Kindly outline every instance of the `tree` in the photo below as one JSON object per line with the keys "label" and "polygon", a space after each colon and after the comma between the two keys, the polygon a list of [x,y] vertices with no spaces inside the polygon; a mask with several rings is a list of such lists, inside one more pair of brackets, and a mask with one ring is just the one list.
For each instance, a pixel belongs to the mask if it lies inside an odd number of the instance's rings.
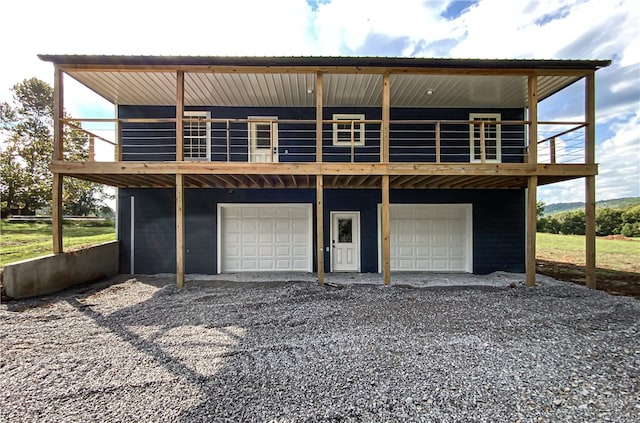
{"label": "tree", "polygon": [[[32,78],[15,85],[12,90],[14,94],[14,105],[4,103],[0,105],[0,114],[1,120],[0,133],[2,140],[0,151],[0,195],[3,215],[15,210],[22,214],[32,214],[50,204],[52,191],[52,174],[49,167],[53,152],[53,89],[49,84],[36,78]],[[108,196],[101,185],[72,178],[64,178],[63,193],[64,213],[76,215],[86,215],[99,212],[103,202]],[[65,129],[65,160],[86,161],[89,157],[87,134],[79,128],[77,121],[74,125]]]}
{"label": "tree", "polygon": [[623,209],[614,209],[605,207],[597,210],[596,217],[596,235],[600,236],[604,236],[620,234],[623,224]]}
{"label": "tree", "polygon": [[46,83],[36,78],[32,78],[15,85],[12,90],[14,94],[14,107],[4,102],[1,106],[2,157],[0,161],[2,178],[0,195],[3,201],[3,208],[16,209],[31,215],[37,209],[47,204],[51,199],[52,176],[49,168],[49,164],[53,150],[52,136],[53,114],[53,89]]}
{"label": "tree", "polygon": [[546,204],[542,201],[537,201],[536,204],[536,214],[538,218],[542,217],[544,214]]}

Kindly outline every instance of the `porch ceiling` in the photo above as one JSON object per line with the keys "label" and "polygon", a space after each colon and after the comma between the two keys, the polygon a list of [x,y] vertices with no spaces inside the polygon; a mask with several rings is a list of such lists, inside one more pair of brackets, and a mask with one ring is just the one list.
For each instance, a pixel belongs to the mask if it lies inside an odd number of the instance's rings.
{"label": "porch ceiling", "polygon": [[[491,107],[524,108],[527,104],[527,75],[391,74],[391,107],[432,107],[436,108],[457,107]],[[316,103],[315,89],[316,83],[315,73],[242,73],[186,72],[185,77],[185,106],[287,107],[314,107]],[[129,105],[174,105],[176,97],[176,71],[90,71],[80,70],[66,70],[67,74],[114,104]],[[330,107],[335,106],[380,107],[382,103],[382,75],[373,73],[346,74],[342,73],[327,73],[323,81],[323,105]],[[539,101],[544,99],[578,80],[582,76],[562,75],[538,75]]]}

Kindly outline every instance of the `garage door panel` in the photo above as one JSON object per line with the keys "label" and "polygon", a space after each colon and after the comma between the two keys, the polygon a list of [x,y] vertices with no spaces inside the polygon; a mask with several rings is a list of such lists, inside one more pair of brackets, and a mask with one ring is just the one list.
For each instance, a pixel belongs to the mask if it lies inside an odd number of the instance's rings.
{"label": "garage door panel", "polygon": [[471,240],[469,235],[471,231],[470,224],[470,215],[471,209],[469,205],[390,205],[390,212],[391,270],[469,271]]}
{"label": "garage door panel", "polygon": [[310,205],[283,205],[265,204],[263,205],[220,205],[220,272],[252,271],[311,271],[311,238]]}

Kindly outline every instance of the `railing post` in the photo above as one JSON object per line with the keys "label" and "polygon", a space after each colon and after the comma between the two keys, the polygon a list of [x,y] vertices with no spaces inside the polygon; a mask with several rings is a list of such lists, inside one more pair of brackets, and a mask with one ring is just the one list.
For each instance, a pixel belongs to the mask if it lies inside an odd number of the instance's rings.
{"label": "railing post", "polygon": [[538,129],[538,107],[537,102],[538,98],[537,87],[537,76],[534,74],[528,76],[528,108],[529,128],[528,137],[529,139],[528,164],[537,164],[538,160],[537,153],[538,143],[537,145]]}
{"label": "railing post", "polygon": [[440,163],[441,161],[441,126],[439,120],[435,125],[435,132],[436,154],[436,163]]}
{"label": "railing post", "polygon": [[184,71],[179,70],[177,71],[176,92],[176,161],[184,161],[184,128],[183,124],[184,110]]}
{"label": "railing post", "polygon": [[89,138],[89,144],[88,155],[89,155],[88,159],[90,162],[94,162],[95,160],[95,139],[93,135],[90,135]]}
{"label": "railing post", "polygon": [[555,137],[554,137],[550,139],[550,163],[552,164],[556,164],[556,141]]}
{"label": "railing post", "polygon": [[383,76],[382,110],[382,126],[381,149],[381,154],[380,161],[383,163],[389,163],[390,139],[390,74],[386,72]]}
{"label": "railing post", "polygon": [[230,142],[230,122],[227,118],[226,123],[226,140],[227,150],[226,152],[227,162],[231,162]]}
{"label": "railing post", "polygon": [[323,154],[322,148],[323,138],[323,74],[317,71],[316,76],[316,146],[316,162],[320,164],[323,160],[322,156]]}
{"label": "railing post", "polygon": [[351,125],[350,132],[351,138],[350,136],[351,148],[351,163],[354,163],[355,149],[355,143],[354,122],[355,121],[351,120]]}
{"label": "railing post", "polygon": [[273,121],[269,121],[270,129],[270,163],[274,163],[275,152],[274,137],[274,125]]}

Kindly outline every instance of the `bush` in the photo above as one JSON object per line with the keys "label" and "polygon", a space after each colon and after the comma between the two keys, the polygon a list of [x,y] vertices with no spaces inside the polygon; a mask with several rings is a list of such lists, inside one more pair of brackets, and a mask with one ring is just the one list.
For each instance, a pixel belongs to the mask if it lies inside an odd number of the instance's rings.
{"label": "bush", "polygon": [[560,223],[560,233],[567,235],[585,235],[585,215],[584,211],[574,211],[570,212],[563,213],[558,216]]}
{"label": "bush", "polygon": [[596,211],[596,235],[601,236],[614,235],[621,234],[623,223],[623,216],[624,210],[620,209],[603,208]]}

